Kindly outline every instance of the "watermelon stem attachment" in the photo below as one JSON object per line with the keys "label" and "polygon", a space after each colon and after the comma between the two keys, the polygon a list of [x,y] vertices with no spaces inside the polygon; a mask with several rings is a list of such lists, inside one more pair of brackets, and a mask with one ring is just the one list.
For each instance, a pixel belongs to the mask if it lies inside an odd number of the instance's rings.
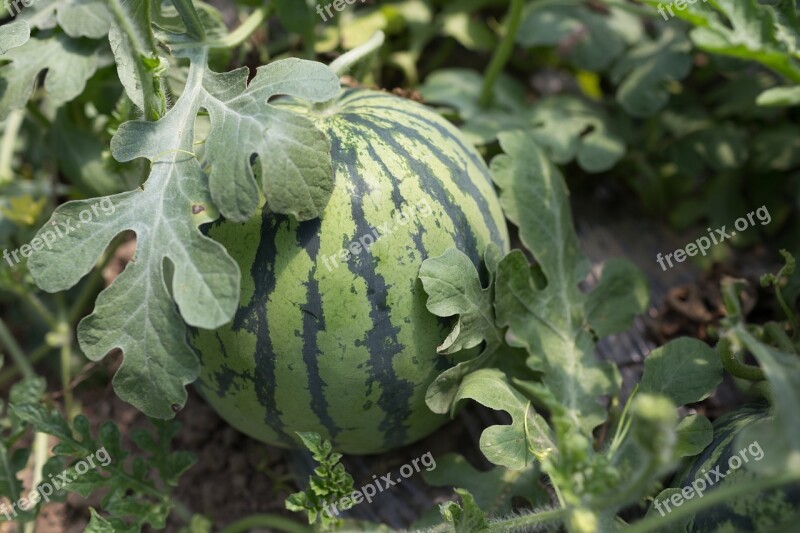
{"label": "watermelon stem attachment", "polygon": [[338,76],[342,76],[348,72],[355,64],[370,56],[384,44],[385,40],[385,34],[381,31],[377,31],[366,43],[342,55],[332,62],[329,66]]}
{"label": "watermelon stem attachment", "polygon": [[522,19],[523,5],[523,0],[511,0],[511,4],[508,11],[505,35],[502,40],[500,45],[496,50],[488,66],[484,76],[483,84],[480,96],[480,105],[485,108],[489,107],[492,103],[494,94],[493,93],[495,84],[498,78],[503,71],[511,56]]}

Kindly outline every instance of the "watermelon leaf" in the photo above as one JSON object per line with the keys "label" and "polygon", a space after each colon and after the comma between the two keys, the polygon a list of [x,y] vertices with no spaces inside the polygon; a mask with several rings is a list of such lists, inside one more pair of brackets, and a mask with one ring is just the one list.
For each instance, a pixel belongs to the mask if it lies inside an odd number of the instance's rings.
{"label": "watermelon leaf", "polygon": [[618,87],[616,97],[620,105],[633,117],[648,117],[661,110],[669,101],[669,83],[679,81],[689,75],[692,65],[691,44],[685,35],[668,26],[656,40],[645,39],[630,50],[615,63],[610,72],[611,78]]}
{"label": "watermelon leaf", "polygon": [[635,22],[635,16],[613,6],[601,13],[579,0],[566,0],[556,4],[545,2],[527,4],[516,42],[526,47],[553,45],[561,45],[577,68],[595,71],[604,70],[624,51],[627,43],[637,41],[641,34],[641,25]]}
{"label": "watermelon leaf", "polygon": [[493,291],[491,286],[486,288],[482,287],[477,270],[470,259],[462,252],[456,249],[448,249],[443,255],[424,262],[419,275],[428,296],[427,305],[428,310],[440,317],[460,316],[453,330],[438,349],[440,353],[450,354],[474,347],[485,341],[491,346],[497,346],[503,341],[496,328],[493,305]]}
{"label": "watermelon leaf", "polygon": [[677,436],[678,440],[676,448],[676,454],[681,457],[690,457],[699,454],[710,444],[713,439],[714,434],[713,427],[709,419],[701,415],[688,415],[681,420],[677,427]]}
{"label": "watermelon leaf", "polygon": [[550,497],[539,481],[541,473],[536,463],[519,470],[510,470],[503,468],[494,468],[488,471],[479,471],[468,462],[462,455],[450,453],[436,459],[436,469],[421,472],[427,484],[433,486],[452,486],[464,488],[472,494],[478,506],[491,516],[506,514],[513,510],[512,499],[516,497],[524,498],[532,508],[550,503]]}
{"label": "watermelon leaf", "polygon": [[723,368],[717,353],[705,343],[699,340],[690,338],[678,338],[652,351],[645,360],[644,372],[640,385],[641,392],[662,394],[668,397],[677,405],[698,402],[708,397],[722,381]]}
{"label": "watermelon leaf", "polygon": [[613,365],[597,361],[592,336],[586,325],[586,298],[577,287],[587,274],[586,259],[579,250],[578,240],[573,227],[566,186],[560,173],[545,156],[532,136],[523,132],[508,132],[500,135],[501,146],[506,153],[495,157],[491,165],[493,177],[500,188],[500,198],[506,214],[520,229],[520,238],[536,259],[547,284],[543,289],[539,289],[523,254],[517,251],[506,256],[498,266],[496,301],[497,322],[502,327],[508,327],[506,339],[509,344],[529,350],[529,367],[544,373],[543,382],[564,406],[574,424],[587,435],[606,418],[605,409],[596,401],[599,396],[613,393],[618,386],[619,375]]}
{"label": "watermelon leaf", "polygon": [[30,28],[25,21],[15,21],[0,27],[0,55],[4,54],[9,50],[23,45],[30,40]]}
{"label": "watermelon leaf", "polygon": [[555,450],[551,430],[542,416],[538,414],[526,397],[512,386],[505,374],[499,370],[486,368],[475,371],[464,378],[454,400],[456,404],[463,399],[472,399],[491,409],[505,411],[511,416],[512,423],[508,425],[495,425],[484,430],[480,438],[480,447],[487,459],[493,463],[514,470],[525,468]]}
{"label": "watermelon leaf", "polygon": [[[43,71],[47,71],[43,84],[48,97],[55,105],[60,105],[73,99],[82,93],[89,78],[100,68],[110,63],[107,50],[100,41],[74,40],[63,34],[54,34],[49,36],[36,36],[27,41],[20,36],[6,36],[3,46],[6,51],[1,58],[10,62],[0,66],[0,120],[5,119],[12,110],[24,107],[33,92],[36,80]],[[10,44],[17,46],[9,49]]]}
{"label": "watermelon leaf", "polygon": [[285,507],[290,511],[307,513],[308,524],[320,523],[324,531],[334,526],[343,524],[338,516],[341,511],[336,505],[342,498],[352,495],[354,491],[353,479],[340,462],[342,455],[333,451],[331,443],[321,438],[319,434],[312,432],[297,432],[299,439],[310,452],[318,465],[314,470],[314,474],[309,477],[309,487],[303,491],[291,494],[285,501]]}
{"label": "watermelon leaf", "polygon": [[483,77],[476,72],[464,69],[447,69],[434,72],[420,89],[424,97],[433,102],[454,107],[464,121],[461,130],[475,145],[493,144],[501,133],[516,130],[526,130],[545,150],[549,158],[556,164],[566,164],[574,160],[587,172],[594,173],[606,171],[616,165],[627,150],[624,141],[614,133],[607,116],[595,106],[579,98],[563,95],[545,98],[533,105],[525,103],[523,88],[513,79],[501,76],[495,88],[496,96],[492,107],[485,109],[478,104]]}
{"label": "watermelon leaf", "polygon": [[489,523],[486,514],[476,503],[471,493],[464,489],[456,488],[455,491],[461,499],[462,505],[451,501],[439,505],[440,512],[446,523],[450,524],[452,531],[459,533],[473,532],[478,533],[486,532],[490,531]]}
{"label": "watermelon leaf", "polygon": [[603,265],[602,276],[599,283],[589,295],[586,304],[587,321],[598,338],[620,333],[629,328],[634,318],[645,310],[649,303],[649,293],[647,281],[640,270],[627,261],[618,259],[611,259]]}
{"label": "watermelon leaf", "polygon": [[800,356],[796,353],[786,353],[761,342],[750,334],[741,323],[731,330],[746,349],[756,358],[764,372],[771,387],[773,395],[773,416],[756,422],[744,430],[737,437],[736,445],[741,448],[758,441],[764,449],[764,460],[748,463],[747,467],[754,471],[773,475],[788,471],[800,472],[800,396]]}
{"label": "watermelon leaf", "polygon": [[[32,253],[28,265],[39,287],[51,292],[69,289],[91,270],[112,239],[129,229],[137,235],[137,256],[111,286],[99,295],[94,312],[80,323],[77,334],[82,349],[89,359],[98,360],[117,347],[127,355],[113,382],[118,395],[150,416],[170,419],[186,399],[185,385],[197,379],[198,361],[185,340],[185,323],[210,330],[230,321],[238,303],[240,270],[221,245],[201,235],[198,227],[219,217],[216,205],[232,218],[245,219],[257,209],[258,194],[249,159],[255,149],[261,154],[266,193],[272,209],[307,219],[317,216],[333,187],[328,141],[309,119],[273,109],[266,101],[274,95],[289,93],[316,101],[326,100],[338,93],[338,79],[326,66],[293,58],[261,68],[248,87],[246,68],[222,75],[208,70],[205,48],[188,50],[191,62],[187,84],[177,104],[158,122],[133,121],[122,125],[112,140],[112,153],[119,162],[146,156],[151,162],[151,174],[142,189],[100,199],[69,202],[58,208],[38,236],[50,235],[60,224],[74,227],[49,248]],[[204,153],[212,168],[208,179],[193,151],[195,118],[202,107],[211,114],[212,130]],[[86,213],[100,215],[98,206],[103,206],[103,216],[91,216],[83,223]],[[242,135],[238,139],[231,128],[238,128]]]}

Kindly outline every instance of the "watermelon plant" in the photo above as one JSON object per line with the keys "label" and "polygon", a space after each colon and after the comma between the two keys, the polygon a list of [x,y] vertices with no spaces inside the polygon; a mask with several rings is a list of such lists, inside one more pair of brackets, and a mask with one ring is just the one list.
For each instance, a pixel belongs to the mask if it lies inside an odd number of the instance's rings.
{"label": "watermelon plant", "polygon": [[[791,529],[800,501],[800,357],[797,255],[800,170],[797,141],[800,22],[795,1],[511,0],[392,0],[368,2],[297,0],[40,0],[10,3],[0,30],[0,323],[0,419],[0,520],[16,531],[41,530],[56,511],[60,530],[121,531],[489,531],[763,531]],[[699,257],[686,244],[758,209],[769,213],[769,222],[731,236]],[[653,266],[657,252],[686,248],[688,258],[668,271]],[[105,450],[110,461],[86,466],[96,450]],[[419,457],[436,458],[420,473]]]}

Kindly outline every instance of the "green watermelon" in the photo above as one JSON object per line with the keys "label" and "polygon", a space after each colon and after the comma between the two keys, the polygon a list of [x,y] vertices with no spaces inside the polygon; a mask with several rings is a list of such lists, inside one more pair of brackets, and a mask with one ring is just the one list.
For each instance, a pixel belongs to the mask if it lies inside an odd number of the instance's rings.
{"label": "green watermelon", "polygon": [[[691,518],[685,530],[691,533],[728,533],[774,531],[791,531],[797,519],[798,506],[800,502],[800,485],[795,484],[771,490],[744,495],[722,504],[705,509]],[[720,487],[735,484],[746,484],[757,477],[743,465],[736,468],[737,460],[730,464],[731,458],[738,455],[741,460],[741,446],[737,449],[735,439],[737,434],[746,426],[769,415],[768,410],[760,407],[745,407],[718,419],[714,424],[714,439],[702,453],[693,459],[677,477],[679,481],[672,485],[678,488],[691,486],[692,482],[703,477],[718,467],[717,472],[724,474],[725,478],[718,481],[706,490],[707,494]],[[760,443],[753,443],[745,453],[750,461],[763,457],[763,451],[759,455]],[[715,474],[708,474],[711,480],[715,481]]]}
{"label": "green watermelon", "polygon": [[388,94],[365,90],[347,90],[327,109],[307,110],[330,137],[335,178],[333,194],[320,219],[303,222],[265,210],[245,224],[220,221],[208,228],[208,235],[223,244],[242,269],[241,303],[231,324],[214,331],[194,331],[191,341],[201,357],[200,390],[211,405],[233,426],[256,439],[286,447],[297,446],[295,431],[315,431],[332,441],[339,452],[358,454],[377,453],[421,439],[446,421],[425,406],[425,391],[436,375],[453,364],[453,359],[435,353],[452,324],[429,313],[418,273],[423,261],[456,246],[480,268],[483,251],[490,242],[508,251],[509,239],[504,217],[483,159],[452,125],[420,104]]}

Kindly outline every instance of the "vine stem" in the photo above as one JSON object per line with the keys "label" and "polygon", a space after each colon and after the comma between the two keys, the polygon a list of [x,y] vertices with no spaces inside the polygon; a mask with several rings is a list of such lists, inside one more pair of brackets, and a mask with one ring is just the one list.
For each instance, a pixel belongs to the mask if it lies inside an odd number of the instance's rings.
{"label": "vine stem", "polygon": [[[151,29],[150,2],[144,2],[146,25],[146,35],[142,36],[133,25],[132,21],[122,4],[123,0],[108,0],[107,6],[113,17],[115,23],[120,29],[131,46],[133,55],[135,59],[134,63],[136,72],[143,95],[143,110],[145,120],[154,121],[158,120],[163,112],[162,97],[157,90],[160,84],[153,71],[145,62],[145,58],[158,58]],[[178,0],[176,0],[176,9],[180,10],[177,5]]]}
{"label": "vine stem", "polygon": [[[37,363],[53,349],[47,342],[44,342],[35,350],[31,354],[27,359],[30,363],[32,365]],[[20,373],[20,369],[17,365],[4,369],[2,373],[0,373],[0,387],[4,387]]]}
{"label": "vine stem", "polygon": [[717,345],[717,350],[721,361],[724,368],[733,376],[751,381],[762,381],[766,379],[763,370],[759,367],[740,362],[732,348],[732,344],[729,338],[722,338]]}
{"label": "vine stem", "polygon": [[281,516],[268,514],[256,514],[239,520],[227,526],[220,533],[243,533],[255,528],[269,528],[290,533],[312,533],[313,529]]}
{"label": "vine stem", "polygon": [[721,487],[709,492],[701,499],[695,499],[687,502],[680,507],[673,509],[663,517],[657,514],[636,523],[629,527],[621,530],[625,533],[648,533],[652,531],[661,531],[670,530],[666,526],[672,523],[696,514],[702,510],[746,494],[751,494],[773,488],[800,481],[800,472],[789,472],[777,476],[763,478],[750,482]]}
{"label": "vine stem", "polygon": [[569,509],[564,508],[514,517],[513,518],[494,521],[490,523],[490,531],[499,533],[509,531],[530,531],[531,527],[551,522],[562,521],[569,515]]}
{"label": "vine stem", "polygon": [[36,375],[30,363],[21,349],[3,320],[0,317],[0,341],[6,348],[25,379],[33,379]]}
{"label": "vine stem", "polygon": [[193,4],[192,0],[171,0],[173,5],[186,26],[187,34],[192,38],[198,41],[204,41],[206,34],[198,14]]}
{"label": "vine stem", "polygon": [[262,5],[232,32],[223,38],[206,44],[210,48],[235,48],[243,43],[262,25],[267,18],[271,9],[270,5]]}
{"label": "vine stem", "polygon": [[25,115],[25,110],[21,109],[17,109],[10,113],[6,122],[4,131],[0,145],[0,186],[1,186],[11,181],[13,177],[13,160],[15,144]]}
{"label": "vine stem", "polygon": [[356,64],[372,54],[384,44],[385,40],[385,34],[381,31],[377,31],[366,43],[340,56],[330,64],[330,68],[339,76],[344,75]]}
{"label": "vine stem", "polygon": [[511,4],[508,12],[506,32],[500,45],[496,50],[485,73],[480,96],[480,105],[485,108],[491,105],[493,98],[493,92],[495,84],[510,58],[514,47],[515,41],[521,22],[524,2],[521,0],[511,0]]}

